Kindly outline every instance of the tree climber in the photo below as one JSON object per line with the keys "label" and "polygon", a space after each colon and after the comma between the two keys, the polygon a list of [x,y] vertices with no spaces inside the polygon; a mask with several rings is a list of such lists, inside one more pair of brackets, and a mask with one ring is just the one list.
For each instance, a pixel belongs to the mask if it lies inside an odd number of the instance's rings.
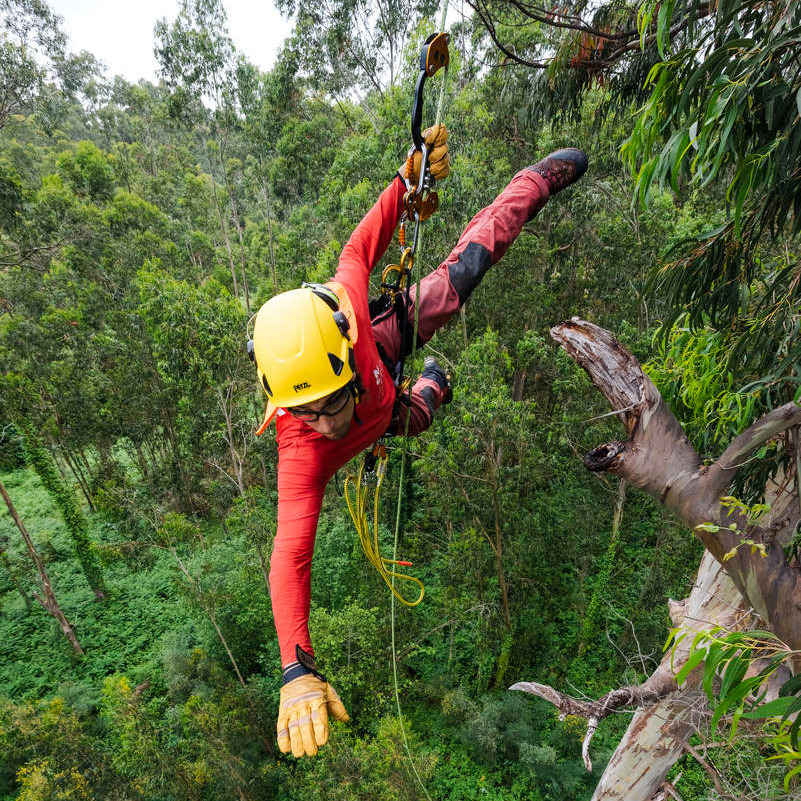
{"label": "tree climber", "polygon": [[[423,372],[404,401],[397,400],[392,371],[412,349],[412,325],[401,325],[395,313],[372,314],[368,299],[369,275],[388,247],[404,210],[405,165],[354,231],[342,252],[334,280],[326,285],[308,285],[275,296],[261,307],[256,317],[250,351],[256,362],[260,382],[269,398],[260,434],[275,417],[278,447],[278,525],[271,558],[270,591],[283,668],[277,729],[279,749],[297,756],[313,755],[328,739],[328,715],[348,721],[344,705],[315,664],[308,628],[311,566],[317,523],[326,484],[338,469],[386,433],[416,435],[430,427],[435,410],[452,398],[448,377],[433,357],[426,357]],[[492,204],[475,215],[448,258],[421,281],[418,315],[418,347],[422,345],[459,310],[488,271],[552,195],[579,179],[587,169],[587,156],[576,148],[561,149],[518,173]],[[450,170],[445,126],[435,126],[425,133],[431,176],[440,181]],[[417,297],[412,287],[407,318],[412,321]],[[417,150],[411,160],[412,172],[419,171],[421,153]],[[418,176],[413,173],[409,183],[416,186]],[[409,333],[402,342],[401,330]]]}

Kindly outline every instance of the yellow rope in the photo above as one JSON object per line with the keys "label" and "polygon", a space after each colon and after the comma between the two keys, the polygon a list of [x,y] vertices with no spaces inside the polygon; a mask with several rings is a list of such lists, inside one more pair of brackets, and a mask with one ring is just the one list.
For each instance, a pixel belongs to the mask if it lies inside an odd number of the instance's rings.
{"label": "yellow rope", "polygon": [[[364,461],[361,465],[356,478],[349,474],[345,481],[345,496],[349,511],[357,531],[362,548],[368,560],[374,567],[398,600],[406,606],[413,607],[419,604],[423,599],[425,590],[421,580],[413,576],[387,568],[392,565],[401,566],[411,566],[411,563],[395,559],[386,559],[381,554],[379,540],[379,499],[381,487],[385,476],[388,459],[387,454],[382,454],[377,461],[375,486],[370,499],[370,488],[364,480]],[[411,582],[417,585],[419,593],[415,600],[409,600],[394,587],[395,579]],[[373,512],[372,533],[369,518],[369,512],[371,503]]]}

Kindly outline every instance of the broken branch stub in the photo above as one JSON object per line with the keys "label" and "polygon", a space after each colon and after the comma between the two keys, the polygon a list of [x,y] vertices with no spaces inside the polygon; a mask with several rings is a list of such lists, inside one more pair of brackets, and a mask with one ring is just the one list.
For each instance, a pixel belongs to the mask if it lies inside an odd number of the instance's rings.
{"label": "broken branch stub", "polygon": [[[685,483],[697,477],[701,462],[678,421],[669,409],[651,380],[643,371],[636,357],[609,332],[589,322],[574,318],[551,329],[551,335],[586,372],[594,385],[602,392],[625,426],[630,440],[609,442],[596,448],[585,457],[585,466],[594,471],[609,471],[637,487],[656,496],[672,507],[671,493],[680,492]],[[658,466],[652,456],[659,453]]]}

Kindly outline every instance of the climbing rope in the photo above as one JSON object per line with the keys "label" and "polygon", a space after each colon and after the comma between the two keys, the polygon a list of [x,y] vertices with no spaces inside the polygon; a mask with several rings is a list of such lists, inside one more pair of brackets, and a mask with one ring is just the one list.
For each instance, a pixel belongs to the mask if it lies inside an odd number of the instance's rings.
{"label": "climbing rope", "polygon": [[[417,606],[424,598],[424,586],[420,579],[397,571],[391,566],[411,566],[410,562],[398,560],[398,548],[408,448],[405,442],[401,449],[400,474],[395,517],[392,559],[383,558],[380,553],[378,516],[380,492],[389,462],[383,437],[362,463],[356,477],[348,476],[345,482],[346,501],[366,557],[390,588],[391,646],[394,692],[400,729],[409,764],[421,789],[428,801],[432,800],[417,770],[410,748],[402,714],[399,689],[396,643],[396,599],[408,607]],[[421,133],[423,87],[427,78],[444,66],[445,72],[440,88],[435,124],[440,124],[449,57],[447,48],[448,36],[445,32],[428,36],[421,51],[420,68],[412,111],[412,135],[415,147],[422,155],[417,186],[410,185],[410,160],[406,168],[407,188],[398,234],[402,252],[399,264],[387,266],[382,274],[381,291],[389,294],[393,306],[399,312],[399,298],[403,296],[401,342],[406,342],[410,301],[410,278],[421,235],[421,223],[438,208],[438,195],[433,191],[434,181],[428,168],[428,150]],[[420,278],[418,270],[416,282],[410,359],[415,363],[419,322]],[[396,581],[413,582],[419,589],[417,599],[410,600],[396,588]],[[394,377],[398,394],[411,390],[411,382],[404,378],[403,359]],[[407,241],[406,223],[411,220],[415,223],[410,246]],[[444,31],[448,5],[444,0],[439,31]],[[407,440],[410,416],[407,412],[402,436]],[[370,511],[372,506],[372,534],[370,530]],[[372,484],[372,495],[368,484]]]}
{"label": "climbing rope", "polygon": [[[368,560],[387,584],[395,598],[405,605],[411,607],[418,605],[424,598],[424,585],[418,578],[389,568],[388,566],[412,566],[411,562],[398,560],[396,552],[391,560],[381,556],[379,541],[379,497],[386,471],[388,460],[385,446],[379,441],[374,454],[376,460],[370,481],[365,479],[366,464],[362,463],[356,478],[350,476],[346,477],[344,490],[348,508],[357,530],[362,548]],[[396,579],[416,584],[419,591],[416,599],[410,600],[395,588]],[[369,511],[373,509],[372,536],[370,530]],[[372,485],[372,498],[370,490]]]}
{"label": "climbing rope", "polygon": [[[438,207],[438,198],[428,164],[428,147],[422,134],[423,90],[427,79],[444,67],[445,75],[441,84],[436,117],[438,124],[441,117],[445,82],[449,60],[448,33],[434,33],[426,39],[421,50],[420,65],[412,109],[411,128],[414,147],[407,159],[404,207],[398,230],[401,253],[399,263],[387,265],[382,274],[381,289],[399,318],[401,349],[409,340],[408,311],[411,307],[411,273],[420,241],[421,225]],[[355,478],[349,475],[345,484],[347,504],[365,554],[390,588],[393,596],[406,605],[415,607],[424,597],[424,587],[420,579],[388,569],[387,565],[409,565],[397,560],[397,552],[391,560],[381,556],[378,539],[378,501],[386,467],[386,456],[379,460],[377,453],[386,451],[383,436],[366,457]],[[411,388],[411,381],[404,376],[404,358],[403,354],[393,376],[398,400]],[[414,362],[417,348],[420,276],[418,270],[415,294],[418,301],[415,305],[411,341],[411,357]],[[419,587],[418,597],[412,602],[395,589],[395,578],[416,583]],[[413,157],[418,150],[421,154],[417,184],[411,182]],[[399,501],[401,505],[406,453],[404,448],[402,459]],[[406,223],[415,221],[410,245],[407,240]],[[366,480],[367,476],[376,485],[371,497]],[[373,530],[370,534],[370,499],[373,507]],[[407,412],[403,437],[408,435],[409,416]],[[400,510],[396,516],[396,541],[400,522]],[[447,11],[447,2],[443,6],[442,23],[443,28]]]}
{"label": "climbing rope", "polygon": [[[420,787],[428,801],[432,800],[417,770],[410,748],[403,719],[399,690],[396,642],[394,576],[390,578],[393,592],[391,596],[391,648],[393,671],[393,681],[398,720],[406,752],[411,768]],[[400,475],[397,498],[393,550],[393,559],[397,559],[405,469],[408,453],[406,444],[402,449]],[[412,347],[412,364],[415,360],[418,330],[418,310],[420,303],[420,279],[418,270],[416,287]],[[447,62],[446,62],[436,115],[436,123],[440,123],[444,93],[444,87],[447,76]],[[444,32],[448,5],[446,0],[443,4],[440,28]],[[419,242],[419,219],[416,225],[415,235],[416,247]],[[409,417],[407,413],[404,434],[404,441],[408,433]],[[423,166],[421,160],[421,172]]]}

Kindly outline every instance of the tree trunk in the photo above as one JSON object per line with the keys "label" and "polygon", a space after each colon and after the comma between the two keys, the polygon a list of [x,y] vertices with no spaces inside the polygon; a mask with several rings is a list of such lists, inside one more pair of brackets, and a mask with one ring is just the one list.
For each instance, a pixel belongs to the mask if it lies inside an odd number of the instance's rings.
{"label": "tree trunk", "polygon": [[34,597],[57,621],[76,653],[82,656],[84,652],[70,624],[61,609],[57,601],[50,582],[49,576],[41,559],[8,494],[2,482],[0,480],[0,494],[5,502],[11,516],[22,535],[29,553],[39,573],[43,594],[34,593]]}
{"label": "tree trunk", "polygon": [[[778,494],[766,520],[752,524],[741,514],[720,502],[723,494],[750,453],[770,439],[801,423],[801,405],[791,402],[772,410],[736,437],[717,461],[705,466],[680,425],[634,356],[606,330],[576,318],[552,329],[551,334],[583,368],[619,414],[630,438],[626,441],[614,441],[601,445],[585,456],[584,463],[591,471],[609,471],[656,497],[690,527],[715,558],[719,560],[739,591],[777,636],[793,650],[801,650],[801,614],[787,614],[787,609],[801,609],[801,576],[797,567],[786,562],[783,546],[790,541],[800,517],[798,494],[786,491]],[[764,547],[765,556],[742,543],[745,537]]]}
{"label": "tree trunk", "polygon": [[77,459],[70,451],[68,447],[64,444],[63,449],[63,458],[70,469],[91,511],[96,511],[92,500],[90,490],[82,469]]}
{"label": "tree trunk", "polygon": [[220,387],[217,388],[218,406],[223,415],[225,421],[226,431],[224,438],[229,448],[233,475],[228,477],[233,480],[237,487],[240,496],[245,495],[245,489],[243,476],[244,470],[244,464],[248,448],[247,438],[243,435],[241,443],[241,454],[236,448],[236,429],[233,418],[234,412],[234,393],[235,387],[233,381],[229,381],[224,390]]}
{"label": "tree trunk", "polygon": [[267,182],[264,173],[263,163],[261,157],[259,159],[262,189],[263,189],[265,212],[268,225],[268,237],[270,257],[271,273],[274,289],[277,290],[278,286],[274,251],[272,218],[271,205],[268,193]]}
{"label": "tree trunk", "polygon": [[[698,688],[702,670],[696,670],[690,675],[682,688],[651,705],[637,711],[606,768],[593,796],[593,801],[647,801],[653,797],[665,780],[670,769],[684,751],[684,747],[707,707],[706,695]],[[748,615],[743,606],[743,599],[720,565],[707,551],[702,558],[695,584],[690,595],[682,604],[674,606],[674,625],[687,635],[675,649],[665,655],[660,665],[648,681],[655,685],[676,688],[673,678],[686,661],[695,634],[718,625],[727,630],[734,630]]]}
{"label": "tree trunk", "polygon": [[581,657],[585,652],[595,634],[596,624],[600,607],[611,573],[617,549],[620,528],[626,496],[626,482],[621,479],[618,483],[618,488],[612,517],[610,537],[601,570],[598,575],[593,593],[585,613],[581,636],[578,649],[578,656]]}
{"label": "tree trunk", "polygon": [[26,423],[21,426],[27,461],[37,474],[63,517],[68,533],[72,540],[76,555],[87,581],[97,600],[105,600],[105,588],[102,569],[89,534],[88,522],[80,506],[73,490],[63,478],[52,455],[38,439],[30,425]]}
{"label": "tree trunk", "polygon": [[[671,766],[687,747],[687,741],[707,703],[704,695],[697,688],[703,665],[690,674],[680,689],[673,679],[687,659],[696,633],[718,625],[729,631],[739,628],[754,611],[761,617],[760,627],[768,627],[794,651],[801,647],[801,580],[796,565],[786,562],[782,546],[791,539],[801,516],[798,494],[787,490],[788,482],[765,488],[773,495],[767,520],[750,521],[720,499],[748,455],[766,441],[801,423],[801,406],[791,402],[772,411],[737,436],[716,462],[704,465],[666,404],[633,355],[608,332],[592,324],[575,318],[551,330],[552,337],[584,368],[624,423],[629,439],[602,444],[585,456],[584,463],[592,471],[607,470],[653,495],[691,527],[707,548],[691,595],[683,604],[672,604],[673,624],[686,634],[642,685],[614,690],[596,702],[577,701],[545,685],[521,683],[512,687],[535,693],[555,704],[563,714],[579,714],[589,720],[583,752],[589,770],[589,743],[600,719],[625,705],[639,708],[596,788],[593,801],[650,801],[659,791]],[[765,554],[742,543],[745,538],[763,547]]]}
{"label": "tree trunk", "polygon": [[249,286],[247,278],[245,248],[242,228],[238,212],[236,206],[233,191],[228,182],[228,178],[226,173],[226,184],[228,191],[232,218],[237,233],[240,257],[240,267],[248,317],[251,315],[251,309],[249,295]]}
{"label": "tree trunk", "polygon": [[209,173],[212,183],[212,191],[215,208],[217,212],[220,229],[226,249],[232,280],[234,297],[239,297],[239,291],[236,271],[230,239],[225,222],[224,215],[217,194],[217,184],[214,178],[212,163],[205,134],[202,134],[201,138],[206,157],[209,167]]}
{"label": "tree trunk", "polygon": [[238,680],[243,688],[247,686],[239,668],[236,660],[216,620],[216,615],[212,606],[204,596],[199,583],[191,574],[174,547],[168,548],[178,564],[179,568],[190,583],[197,595],[210,620],[225,651],[228,656]]}
{"label": "tree trunk", "polygon": [[264,579],[268,597],[270,596],[270,587],[268,563],[260,543],[256,542],[256,546],[258,553],[262,574]]}

